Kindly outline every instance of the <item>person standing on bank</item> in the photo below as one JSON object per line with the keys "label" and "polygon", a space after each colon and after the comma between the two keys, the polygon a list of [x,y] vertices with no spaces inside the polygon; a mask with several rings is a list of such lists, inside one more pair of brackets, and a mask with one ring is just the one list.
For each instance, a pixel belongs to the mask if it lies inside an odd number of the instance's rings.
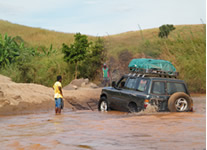
{"label": "person standing on bank", "polygon": [[107,86],[105,85],[110,86],[109,72],[109,70],[104,62],[104,65],[102,69],[103,71],[103,82],[104,86]]}
{"label": "person standing on bank", "polygon": [[61,80],[62,82],[62,78],[59,74],[59,76],[57,76],[57,80],[53,86],[54,91],[55,105],[55,113],[57,114],[61,114],[61,109],[63,106],[63,98],[62,87]]}

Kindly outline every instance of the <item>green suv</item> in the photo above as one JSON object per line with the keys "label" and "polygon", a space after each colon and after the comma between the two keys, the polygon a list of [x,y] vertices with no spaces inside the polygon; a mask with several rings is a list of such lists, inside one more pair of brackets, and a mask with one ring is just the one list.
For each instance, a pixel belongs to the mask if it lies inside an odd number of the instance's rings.
{"label": "green suv", "polygon": [[193,111],[193,101],[188,90],[186,85],[184,81],[177,79],[175,75],[163,74],[163,72],[158,72],[154,73],[132,73],[122,76],[120,80],[116,83],[117,82],[112,82],[112,87],[103,87],[98,106],[99,111],[117,110],[131,112],[138,112],[145,109],[150,105],[156,106],[157,111],[161,111],[182,112]]}

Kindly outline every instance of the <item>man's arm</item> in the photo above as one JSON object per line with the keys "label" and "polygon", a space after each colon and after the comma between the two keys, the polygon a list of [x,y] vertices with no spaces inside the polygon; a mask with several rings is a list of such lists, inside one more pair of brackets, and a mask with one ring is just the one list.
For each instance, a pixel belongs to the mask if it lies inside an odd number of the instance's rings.
{"label": "man's arm", "polygon": [[58,87],[61,95],[63,96],[62,89],[60,86]]}

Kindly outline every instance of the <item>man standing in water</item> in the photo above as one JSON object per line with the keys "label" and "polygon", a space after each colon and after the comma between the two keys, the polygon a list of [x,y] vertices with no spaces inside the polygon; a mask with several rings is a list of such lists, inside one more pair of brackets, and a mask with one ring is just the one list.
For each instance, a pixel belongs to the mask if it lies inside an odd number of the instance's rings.
{"label": "man standing in water", "polygon": [[61,108],[63,105],[63,98],[62,87],[61,80],[62,82],[62,78],[59,74],[59,76],[57,76],[57,80],[53,86],[54,91],[55,95],[54,94],[55,102],[55,110],[56,114],[61,114]]}

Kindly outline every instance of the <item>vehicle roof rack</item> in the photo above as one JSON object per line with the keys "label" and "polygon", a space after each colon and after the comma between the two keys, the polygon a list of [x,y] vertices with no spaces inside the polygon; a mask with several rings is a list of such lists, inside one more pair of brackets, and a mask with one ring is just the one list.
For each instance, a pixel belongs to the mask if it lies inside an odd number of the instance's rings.
{"label": "vehicle roof rack", "polygon": [[165,71],[162,70],[157,68],[145,69],[140,68],[130,67],[130,74],[129,72],[128,76],[146,77],[155,77],[170,78],[177,78],[179,76],[179,72],[175,72]]}

